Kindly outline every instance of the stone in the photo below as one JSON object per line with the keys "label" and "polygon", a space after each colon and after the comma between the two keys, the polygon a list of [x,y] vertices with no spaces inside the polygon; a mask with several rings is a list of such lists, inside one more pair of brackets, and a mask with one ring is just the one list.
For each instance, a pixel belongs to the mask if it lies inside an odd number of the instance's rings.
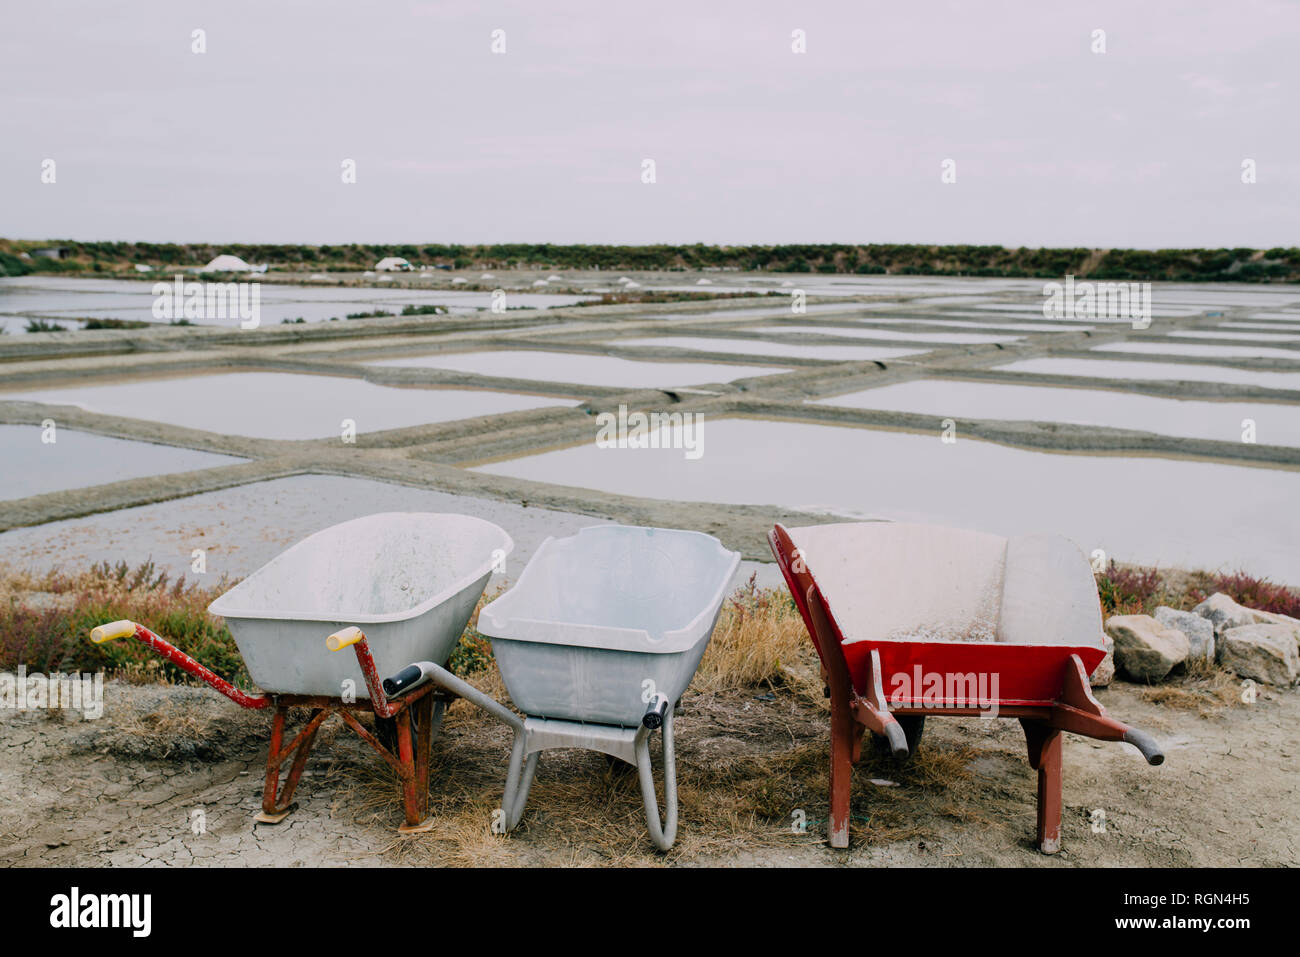
{"label": "stone", "polygon": [[1210,620],[1194,612],[1177,610],[1166,606],[1161,606],[1156,609],[1154,617],[1161,625],[1181,631],[1188,639],[1190,647],[1188,659],[1213,663],[1216,659],[1216,646],[1214,626]]}
{"label": "stone", "polygon": [[1115,645],[1114,639],[1103,632],[1101,636],[1101,642],[1106,651],[1106,655],[1093,672],[1089,679],[1089,683],[1092,688],[1101,688],[1109,686],[1114,679],[1115,671],[1114,649]]}
{"label": "stone", "polygon": [[1290,630],[1300,648],[1300,620],[1282,614],[1266,612],[1251,608],[1247,608],[1255,618],[1255,623],[1282,626]]}
{"label": "stone", "polygon": [[1225,593],[1220,592],[1212,595],[1194,607],[1192,612],[1210,621],[1213,627],[1216,637],[1220,636],[1228,629],[1257,623],[1252,610],[1241,606]]}
{"label": "stone", "polygon": [[1115,641],[1115,662],[1119,673],[1132,680],[1142,682],[1155,682],[1163,680],[1176,666],[1185,662],[1190,650],[1190,641],[1181,631],[1166,627],[1148,615],[1112,616],[1105,624],[1106,631]]}
{"label": "stone", "polygon": [[1221,642],[1221,665],[1239,676],[1283,687],[1293,685],[1300,676],[1300,655],[1290,626],[1273,624],[1252,624],[1228,629],[1224,632]]}

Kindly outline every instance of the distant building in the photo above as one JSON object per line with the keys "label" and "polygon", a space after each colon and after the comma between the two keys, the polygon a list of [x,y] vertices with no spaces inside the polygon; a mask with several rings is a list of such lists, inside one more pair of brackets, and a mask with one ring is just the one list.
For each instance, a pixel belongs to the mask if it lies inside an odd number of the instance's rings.
{"label": "distant building", "polygon": [[375,264],[374,269],[380,272],[411,271],[413,267],[408,260],[398,257],[386,257]]}
{"label": "distant building", "polygon": [[68,249],[64,247],[48,247],[30,251],[32,257],[43,258],[58,260],[65,258],[68,253]]}

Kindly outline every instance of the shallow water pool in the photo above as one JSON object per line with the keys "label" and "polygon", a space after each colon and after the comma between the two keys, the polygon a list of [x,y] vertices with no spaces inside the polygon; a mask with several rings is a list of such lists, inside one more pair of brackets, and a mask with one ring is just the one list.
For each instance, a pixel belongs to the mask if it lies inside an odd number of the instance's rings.
{"label": "shallow water pool", "polygon": [[1217,345],[1171,342],[1116,342],[1092,347],[1091,352],[1121,352],[1216,358],[1285,358],[1300,362],[1300,350],[1277,348],[1263,346]]}
{"label": "shallow water pool", "polygon": [[0,398],[79,406],[93,412],[159,422],[218,433],[268,439],[312,439],[341,436],[345,419],[353,421],[358,434],[549,406],[572,406],[578,402],[551,397],[467,389],[393,388],[351,378],[286,373],[236,372],[173,378],[141,379],[104,385],[76,385],[53,389],[0,392]]}
{"label": "shallow water pool", "polygon": [[1112,359],[1094,359],[1063,357],[1045,357],[1018,361],[993,367],[1000,371],[1086,377],[1093,379],[1135,379],[1219,382],[1288,390],[1300,390],[1300,372],[1255,371],[1231,367],[1168,362],[1149,362]]}
{"label": "shallow water pool", "polygon": [[931,414],[938,420],[945,417],[1056,422],[1140,430],[1171,436],[1240,442],[1245,418],[1254,422],[1258,444],[1300,446],[1300,405],[1231,401],[1181,400],[1108,390],[994,383],[941,379],[924,379],[815,400],[813,404]]}
{"label": "shallow water pool", "polygon": [[126,440],[58,427],[51,433],[40,425],[0,425],[0,457],[8,464],[0,475],[0,499],[13,499],[143,477],[210,468],[244,462],[241,458],[144,442]]}
{"label": "shallow water pool", "polygon": [[1300,472],[1145,457],[1098,456],[1027,451],[969,439],[943,444],[938,429],[927,435],[822,425],[741,419],[708,420],[700,459],[688,460],[681,449],[597,448],[594,443],[479,467],[482,472],[659,499],[781,506],[847,515],[946,524],[1010,535],[1052,530],[1073,539],[1086,554],[1099,547],[1119,560],[1203,568],[1239,568],[1288,583],[1300,582],[1300,556],[1293,544],[1300,536],[1300,517],[1293,504],[1300,499]]}

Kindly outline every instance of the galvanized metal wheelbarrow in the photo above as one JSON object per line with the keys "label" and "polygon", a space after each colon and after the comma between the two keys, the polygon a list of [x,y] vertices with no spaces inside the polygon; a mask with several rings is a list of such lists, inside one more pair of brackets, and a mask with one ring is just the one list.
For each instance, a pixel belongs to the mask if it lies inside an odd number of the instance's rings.
{"label": "galvanized metal wheelbarrow", "polygon": [[[575,747],[599,751],[637,767],[647,826],[655,846],[666,852],[676,840],[677,807],[673,712],[692,679],[707,646],[740,555],[724,548],[716,538],[697,532],[626,526],[597,526],[567,538],[548,538],[530,561],[516,586],[480,611],[477,629],[490,638],[506,689],[523,718],[431,661],[417,661],[383,682],[383,691],[394,700],[431,683],[486,709],[515,731],[501,815],[502,831],[512,830],[520,822],[542,751]],[[661,821],[649,745],[656,729],[662,734],[665,816]]]}
{"label": "galvanized metal wheelbarrow", "polygon": [[[293,798],[319,728],[334,713],[394,769],[401,780],[405,818],[402,832],[427,830],[429,754],[450,696],[432,686],[394,703],[389,701],[379,681],[379,668],[390,671],[417,656],[445,664],[493,572],[513,548],[511,537],[494,524],[468,516],[427,513],[381,513],[338,524],[302,540],[213,602],[208,611],[225,619],[253,680],[265,693],[251,694],[234,686],[142,625],[126,620],[100,625],[90,635],[95,643],[131,636],[246,709],[274,708],[260,823],[279,824],[294,808]],[[311,709],[306,724],[286,747],[283,743],[285,719],[290,708]],[[384,744],[356,718],[359,711],[373,711],[381,730],[390,729],[396,743]],[[355,667],[344,656],[325,654],[322,644],[331,651],[353,648]],[[293,760],[282,788],[280,770],[291,755]]]}
{"label": "galvanized metal wheelbarrow", "polygon": [[851,773],[866,731],[883,738],[900,759],[918,745],[926,716],[979,716],[1019,718],[1026,736],[1030,765],[1038,771],[1037,845],[1044,854],[1059,851],[1062,798],[1062,731],[1134,745],[1152,766],[1161,764],[1165,757],[1152,737],[1111,718],[1091,693],[1088,677],[1104,657],[1099,601],[1089,563],[1073,544],[1058,536],[1028,536],[1009,539],[958,529],[891,523],[849,523],[787,529],[777,524],[768,540],[818,653],[831,706],[830,845],[848,847]]}

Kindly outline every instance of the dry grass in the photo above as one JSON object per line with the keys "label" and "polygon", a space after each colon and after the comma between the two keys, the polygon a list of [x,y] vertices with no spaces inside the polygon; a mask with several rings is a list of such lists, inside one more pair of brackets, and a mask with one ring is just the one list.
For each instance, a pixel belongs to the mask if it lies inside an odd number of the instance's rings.
{"label": "dry grass", "polygon": [[756,588],[756,576],[752,576],[747,583],[725,602],[712,638],[692,686],[695,690],[708,692],[755,687],[805,686],[817,680],[816,656],[808,639],[804,623],[789,595],[782,590]]}
{"label": "dry grass", "polygon": [[1241,680],[1208,663],[1198,663],[1189,667],[1187,675],[1182,679],[1139,689],[1143,699],[1151,703],[1186,711],[1194,711],[1203,717],[1211,716],[1227,708],[1243,706]]}

